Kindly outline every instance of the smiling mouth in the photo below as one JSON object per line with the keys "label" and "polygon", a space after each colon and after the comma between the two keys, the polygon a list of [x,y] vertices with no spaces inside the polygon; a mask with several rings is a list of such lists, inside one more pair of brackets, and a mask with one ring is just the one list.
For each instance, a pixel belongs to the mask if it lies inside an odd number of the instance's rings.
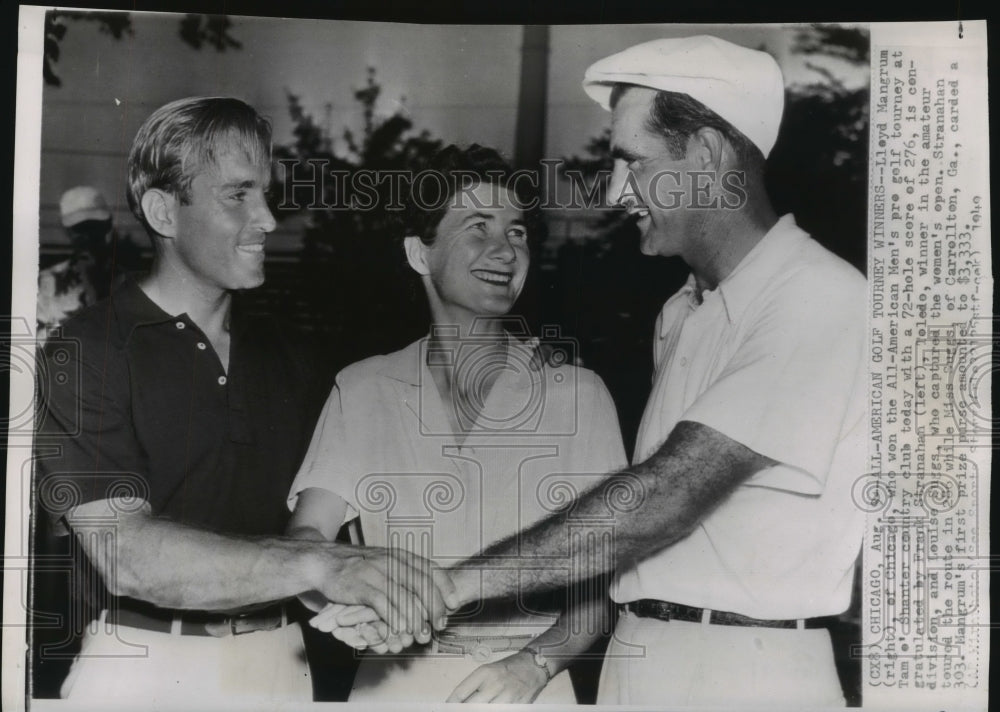
{"label": "smiling mouth", "polygon": [[488,270],[473,270],[472,273],[476,278],[487,283],[495,285],[506,286],[511,283],[513,276],[511,273]]}

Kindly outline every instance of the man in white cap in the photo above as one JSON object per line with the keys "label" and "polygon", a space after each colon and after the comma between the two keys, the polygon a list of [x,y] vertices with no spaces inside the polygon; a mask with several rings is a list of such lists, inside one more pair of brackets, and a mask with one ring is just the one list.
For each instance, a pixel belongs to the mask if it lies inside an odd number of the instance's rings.
{"label": "man in white cap", "polygon": [[644,254],[681,256],[691,269],[691,279],[664,306],[656,326],[654,384],[641,425],[632,471],[613,474],[562,511],[485,551],[482,559],[466,561],[452,572],[461,602],[556,587],[615,568],[611,594],[621,613],[601,677],[598,703],[682,706],[826,707],[844,705],[825,618],[848,609],[855,561],[861,543],[863,515],[852,499],[852,487],[865,467],[866,295],[864,277],[797,228],[792,215],[776,216],[763,184],[764,163],[777,135],[784,95],[781,73],[771,56],[703,35],[644,43],[595,63],[585,74],[584,89],[612,113],[611,145],[616,164],[610,192],[637,219]]}
{"label": "man in white cap", "polygon": [[95,302],[107,294],[107,286],[101,284],[107,253],[107,240],[111,232],[111,215],[103,195],[93,186],[77,186],[64,192],[60,200],[60,220],[70,241],[72,252],[69,258],[39,271],[39,291],[37,305],[38,339],[43,342],[50,331],[79,309]]}

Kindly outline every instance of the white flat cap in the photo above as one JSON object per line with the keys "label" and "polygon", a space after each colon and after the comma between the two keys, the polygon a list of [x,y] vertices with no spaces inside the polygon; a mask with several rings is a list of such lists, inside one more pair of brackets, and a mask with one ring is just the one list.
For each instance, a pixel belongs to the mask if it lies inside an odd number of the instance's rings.
{"label": "white flat cap", "polygon": [[767,53],[746,48],[712,36],[702,35],[693,37],[656,40],[637,45],[596,62],[587,69],[583,83],[585,91],[608,111],[613,84],[623,83],[686,94],[699,101],[729,122],[755,144],[766,157],[774,146],[782,115],[784,99],[784,86],[782,74],[775,60]]}

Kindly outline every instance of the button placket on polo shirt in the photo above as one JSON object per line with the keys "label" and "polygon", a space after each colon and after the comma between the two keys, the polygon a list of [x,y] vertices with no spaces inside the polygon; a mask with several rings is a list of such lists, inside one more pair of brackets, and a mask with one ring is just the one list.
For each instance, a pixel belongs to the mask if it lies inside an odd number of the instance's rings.
{"label": "button placket on polo shirt", "polygon": [[207,336],[195,325],[179,320],[175,325],[178,330],[184,330],[190,327],[195,349],[203,354],[207,358],[212,360],[211,368],[218,374],[215,379],[216,387],[224,389],[221,394],[226,404],[226,411],[228,415],[227,429],[231,442],[252,443],[253,439],[250,434],[244,400],[241,389],[233,387],[231,380],[234,363],[235,342],[230,345],[230,374],[223,372],[221,361],[214,349],[209,349]]}
{"label": "button placket on polo shirt", "polygon": [[[196,325],[187,323],[182,319],[178,319],[173,326],[179,331],[186,331],[190,327],[191,338],[194,340],[194,346],[197,350],[202,352],[209,358],[214,358],[213,370],[217,371],[221,370],[221,364],[215,351],[208,348],[208,339]],[[222,373],[216,377],[216,385],[224,387],[227,385],[229,379],[225,373]]]}

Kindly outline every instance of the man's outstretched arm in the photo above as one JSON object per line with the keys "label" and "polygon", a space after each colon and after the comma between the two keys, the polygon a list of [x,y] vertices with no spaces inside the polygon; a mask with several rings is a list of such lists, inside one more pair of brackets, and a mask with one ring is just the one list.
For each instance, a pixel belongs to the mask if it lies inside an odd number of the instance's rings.
{"label": "man's outstretched arm", "polygon": [[[653,457],[627,471],[617,472],[583,494],[569,507],[493,545],[451,570],[461,605],[482,598],[504,597],[559,587],[595,576],[644,558],[684,537],[740,484],[755,473],[777,463],[753,451],[713,429],[697,422],[681,421]],[[586,537],[588,526],[593,526],[595,536]],[[614,537],[603,536],[611,525]],[[636,501],[625,503],[632,496]]]}
{"label": "man's outstretched arm", "polygon": [[147,505],[138,510],[133,502],[98,500],[74,507],[65,517],[83,550],[101,574],[111,594],[136,598],[164,607],[185,609],[226,610],[282,599],[313,590],[339,603],[368,605],[387,621],[399,622],[397,632],[419,633],[429,621],[438,621],[446,611],[444,598],[453,590],[447,575],[428,561],[407,552],[277,537],[241,537],[199,529],[149,514]]}

